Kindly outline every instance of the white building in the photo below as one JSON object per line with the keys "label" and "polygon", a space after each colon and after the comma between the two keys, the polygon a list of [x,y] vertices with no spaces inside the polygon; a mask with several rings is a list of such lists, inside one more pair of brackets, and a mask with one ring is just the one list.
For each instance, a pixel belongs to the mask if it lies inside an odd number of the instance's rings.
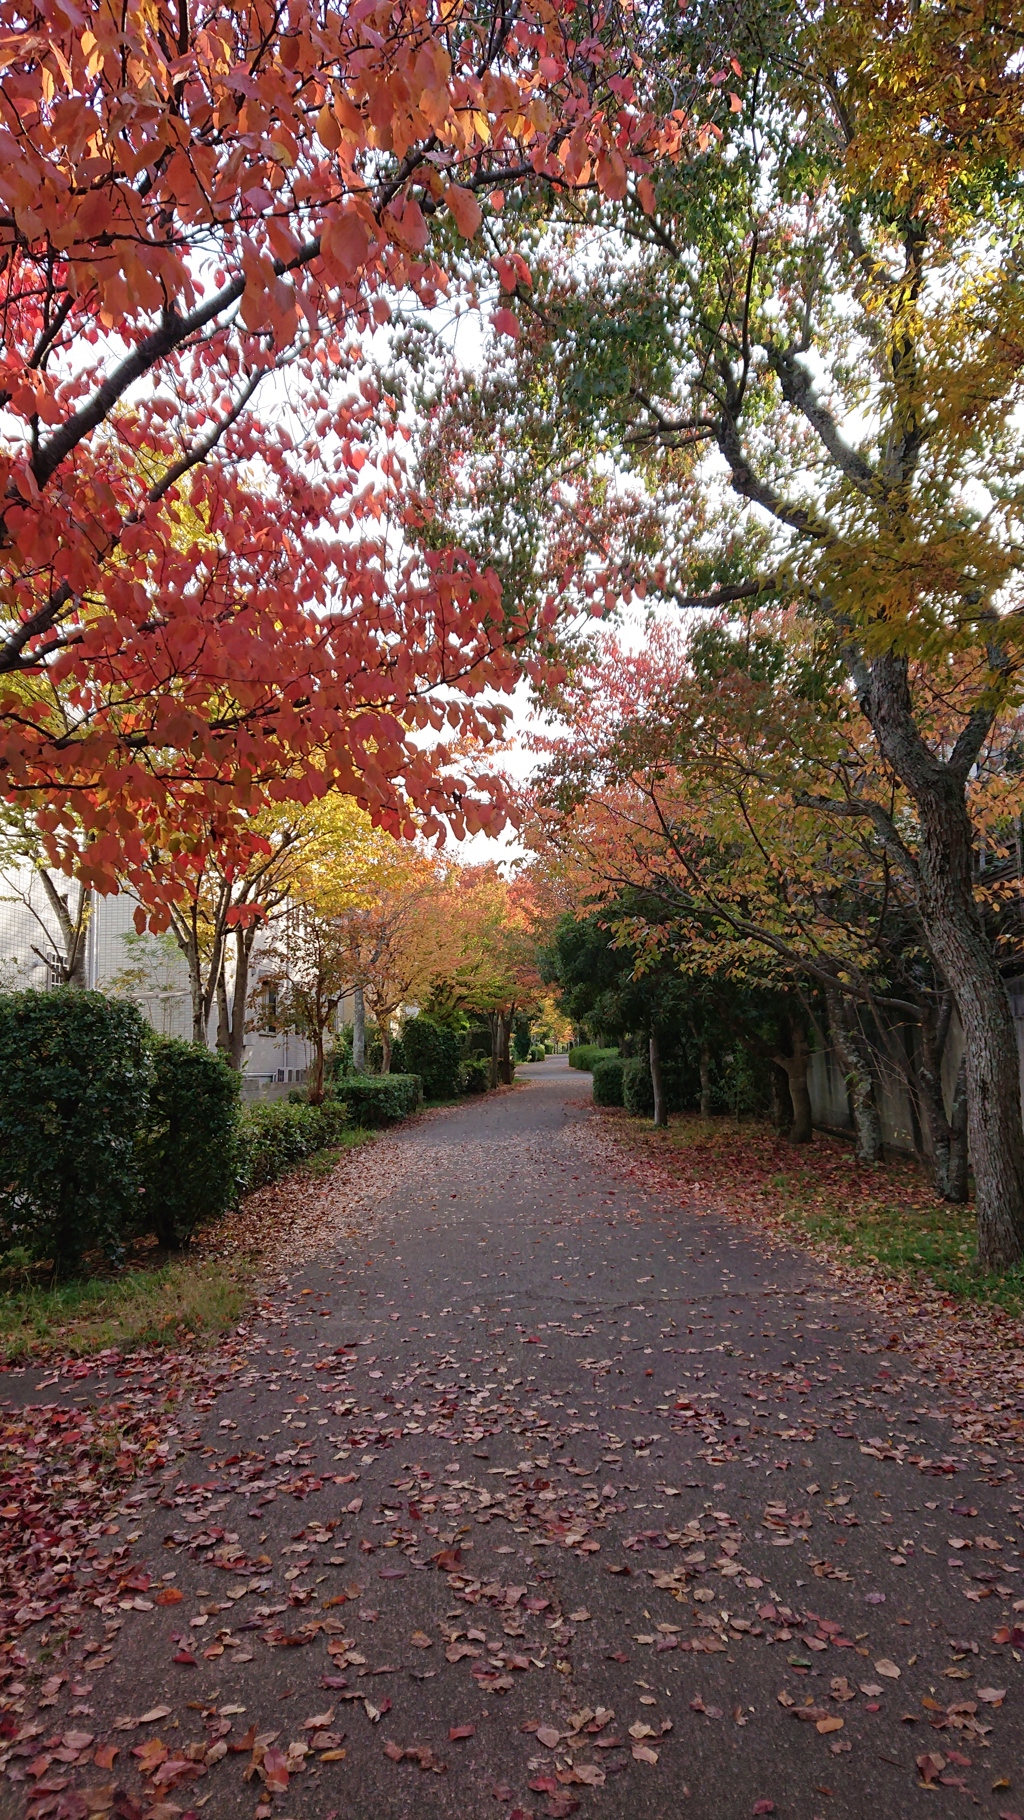
{"label": "white building", "polygon": [[[85,935],[84,986],[134,1000],[158,1033],[190,1040],[192,1033],[192,1014],[187,965],[172,935],[138,935],[134,925],[135,900],[129,893],[93,897]],[[59,955],[63,950],[57,919],[39,876],[29,864],[14,872],[0,873],[0,990],[47,989],[61,982]],[[268,961],[261,965],[261,939],[257,936],[250,967],[251,1002],[263,1004],[263,1014],[249,1014],[253,1028],[246,1032],[242,1088],[247,1097],[282,1097],[290,1086],[304,1085],[310,1050],[303,1038],[275,1027],[276,994]],[[77,903],[77,885],[61,878],[60,893],[69,892],[72,913]],[[338,1022],[351,1022],[351,1000],[343,1004]],[[216,1005],[211,1018],[210,1041],[216,1036]]]}

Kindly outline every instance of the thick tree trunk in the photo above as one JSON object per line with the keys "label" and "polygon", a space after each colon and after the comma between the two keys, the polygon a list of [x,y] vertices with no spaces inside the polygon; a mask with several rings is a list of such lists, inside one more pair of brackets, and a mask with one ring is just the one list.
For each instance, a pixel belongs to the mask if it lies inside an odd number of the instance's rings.
{"label": "thick tree trunk", "polygon": [[353,990],[353,1042],[352,1059],[353,1071],[358,1074],[365,1072],[365,1002],[362,987],[357,985]]}
{"label": "thick tree trunk", "polygon": [[966,804],[967,777],[990,724],[990,717],[979,710],[976,727],[965,729],[971,736],[955,763],[937,760],[921,737],[913,717],[906,661],[890,654],[874,660],[858,683],[861,702],[883,752],[915,800],[919,826],[919,892],[922,920],[934,958],[955,999],[965,1040],[969,1142],[975,1182],[979,1265],[990,1272],[1010,1269],[1024,1258],[1024,1124],[1022,1120],[1019,1053],[1009,1001],[996,959],[985,936],[973,890],[972,867],[973,828]]}
{"label": "thick tree trunk", "polygon": [[843,1070],[855,1134],[855,1158],[860,1163],[874,1166],[883,1158],[882,1128],[875,1097],[874,1075],[869,1044],[857,1021],[856,1013],[837,986],[827,986],[825,991],[832,1041]]}
{"label": "thick tree trunk", "polygon": [[662,1077],[659,1045],[656,1033],[652,1029],[649,1040],[649,1057],[653,1096],[653,1122],[656,1127],[663,1127],[668,1123]]}
{"label": "thick tree trunk", "polygon": [[771,1120],[776,1133],[780,1138],[788,1138],[794,1122],[794,1111],[787,1073],[780,1063],[774,1060],[771,1063]]}
{"label": "thick tree trunk", "polygon": [[699,1068],[700,1086],[700,1115],[706,1118],[711,1116],[712,1100],[711,1053],[709,1044],[703,1043],[700,1048]]}
{"label": "thick tree trunk", "polygon": [[969,1155],[969,1128],[966,1054],[963,1054],[958,1072],[949,1120],[950,1134],[948,1184],[945,1198],[952,1202],[962,1204],[968,1199]]}
{"label": "thick tree trunk", "polygon": [[793,1109],[793,1120],[789,1135],[790,1143],[799,1144],[812,1142],[813,1133],[812,1111],[807,1077],[810,1058],[810,1052],[805,1029],[796,1019],[790,1019],[790,1054],[777,1053],[773,1059],[785,1071]]}

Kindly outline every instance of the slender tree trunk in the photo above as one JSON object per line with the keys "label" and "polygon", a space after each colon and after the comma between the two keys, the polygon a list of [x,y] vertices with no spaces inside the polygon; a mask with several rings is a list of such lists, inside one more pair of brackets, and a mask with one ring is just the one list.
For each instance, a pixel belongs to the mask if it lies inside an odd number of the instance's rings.
{"label": "slender tree trunk", "polygon": [[[953,1163],[955,1141],[952,1120],[947,1116],[941,1078],[943,1046],[950,1019],[943,1014],[937,1015],[932,1005],[922,1007],[920,1027],[921,1058],[913,1084],[926,1137],[933,1183],[936,1192],[947,1201],[962,1202],[966,1197],[966,1167],[962,1171]],[[963,1147],[966,1152],[966,1095],[963,1091],[960,1122],[963,1127]],[[958,1088],[966,1078],[962,1059],[958,1080]]]}
{"label": "slender tree trunk", "polygon": [[[971,752],[956,764],[938,761],[922,740],[913,717],[906,661],[891,654],[875,659],[859,685],[861,703],[885,755],[914,798],[919,824],[920,909],[929,944],[942,974],[953,993],[964,1034],[969,1142],[975,1182],[979,1265],[990,1272],[1010,1269],[1024,1258],[1024,1123],[1022,1119],[1019,1051],[1010,1004],[994,954],[984,932],[973,890],[972,853],[974,833],[965,798]],[[988,723],[982,713],[978,727],[983,737]]]}
{"label": "slender tree trunk", "polygon": [[649,1056],[653,1095],[653,1122],[656,1127],[666,1126],[668,1122],[665,1105],[659,1045],[656,1032],[652,1029],[649,1040]]}
{"label": "slender tree trunk", "polygon": [[227,1054],[227,1059],[232,1069],[241,1073],[244,1060],[244,1043],[250,960],[257,927],[253,924],[245,928],[239,927],[235,929],[235,942],[236,962],[231,1004],[230,1039]]}
{"label": "slender tree trunk", "polygon": [[870,1047],[853,1011],[838,986],[828,985],[825,990],[832,1041],[843,1071],[855,1132],[855,1158],[859,1163],[874,1165],[883,1159],[883,1145],[881,1123],[875,1098],[875,1086]]}
{"label": "slender tree trunk", "polygon": [[390,1074],[391,1068],[392,1044],[390,1030],[386,1019],[382,1019],[379,1026],[382,1048],[382,1058],[381,1071],[384,1076]]}
{"label": "slender tree trunk", "polygon": [[353,989],[353,1042],[352,1059],[353,1071],[358,1074],[365,1072],[365,1002],[362,986],[356,985]]}
{"label": "slender tree trunk", "polygon": [[231,1026],[225,969],[222,961],[217,983],[218,1024],[216,1042],[216,1049],[227,1059],[230,1053],[231,1037]]}
{"label": "slender tree trunk", "polygon": [[499,1020],[500,1031],[499,1042],[499,1072],[501,1083],[505,1085],[512,1085],[512,1069],[510,1049],[512,1033],[512,1018],[501,1014]]}
{"label": "slender tree trunk", "polygon": [[490,1078],[490,1087],[493,1091],[500,1083],[500,1014],[496,1012],[488,1012],[488,1021],[491,1039]]}
{"label": "slender tree trunk", "polygon": [[313,1033],[314,1058],[307,1082],[307,1100],[310,1105],[318,1106],[322,1103],[324,1096],[324,1031],[321,1027]]}
{"label": "slender tree trunk", "polygon": [[812,1112],[808,1082],[810,1054],[806,1031],[800,1022],[792,1017],[789,1021],[791,1054],[776,1053],[774,1060],[785,1071],[793,1110],[793,1120],[788,1139],[795,1144],[810,1143],[813,1136]]}
{"label": "slender tree trunk", "polygon": [[788,1138],[791,1132],[794,1120],[794,1111],[787,1072],[778,1061],[772,1060],[771,1065],[771,1119],[776,1134],[781,1138]]}
{"label": "slender tree trunk", "polygon": [[700,1076],[700,1115],[706,1118],[711,1116],[712,1100],[711,1054],[710,1047],[707,1043],[703,1043],[700,1048],[699,1070]]}

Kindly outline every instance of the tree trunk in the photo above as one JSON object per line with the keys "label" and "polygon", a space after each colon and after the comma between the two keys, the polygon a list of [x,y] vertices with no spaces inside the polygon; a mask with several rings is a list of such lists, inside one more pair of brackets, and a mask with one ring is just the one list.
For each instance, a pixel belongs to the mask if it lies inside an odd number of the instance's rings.
{"label": "tree trunk", "polygon": [[700,1048],[699,1070],[700,1080],[700,1115],[706,1118],[711,1116],[712,1101],[711,1054],[710,1046],[704,1042]]}
{"label": "tree trunk", "polygon": [[[922,919],[933,955],[954,996],[964,1034],[969,1142],[975,1182],[979,1265],[990,1272],[1007,1270],[1024,1259],[1024,1123],[1021,1108],[1020,1057],[1008,996],[994,955],[985,936],[973,890],[972,863],[973,829],[966,802],[966,784],[976,740],[956,763],[937,761],[921,737],[913,717],[906,660],[890,653],[874,660],[859,684],[861,704],[885,755],[914,799],[919,823],[919,897]],[[982,712],[976,729],[983,738],[990,722]]]}
{"label": "tree trunk", "polygon": [[649,1056],[653,1095],[653,1122],[656,1127],[666,1126],[668,1122],[666,1111],[662,1077],[659,1045],[656,1033],[652,1029],[649,1041]]}
{"label": "tree trunk", "polygon": [[391,1033],[385,1018],[379,1025],[382,1049],[382,1060],[381,1069],[382,1075],[390,1075],[391,1067],[392,1048]]}
{"label": "tree trunk", "polygon": [[218,1023],[216,1042],[216,1049],[227,1059],[230,1051],[231,1039],[231,1027],[225,970],[222,962],[217,984]]}
{"label": "tree trunk", "polygon": [[813,1136],[812,1112],[807,1078],[810,1058],[810,1052],[805,1029],[796,1019],[789,1019],[791,1054],[777,1053],[773,1059],[785,1072],[793,1110],[793,1120],[788,1140],[795,1144],[810,1143]]}
{"label": "tree trunk", "polygon": [[235,934],[236,962],[232,996],[230,1040],[227,1052],[227,1060],[234,1071],[241,1072],[244,1060],[244,1043],[250,960],[257,926],[253,924],[245,928],[236,927]]}
{"label": "tree trunk", "polygon": [[512,1016],[499,1015],[499,1072],[501,1083],[505,1085],[512,1085],[512,1069],[510,1049],[512,1033]]}
{"label": "tree trunk", "polygon": [[857,1015],[838,986],[827,985],[825,991],[831,1037],[843,1071],[855,1132],[855,1158],[859,1163],[875,1165],[883,1159],[883,1145],[881,1123],[875,1098],[874,1076],[870,1047],[857,1019]]}
{"label": "tree trunk", "polygon": [[956,1080],[949,1122],[950,1132],[948,1183],[945,1199],[962,1205],[968,1199],[969,1153],[968,1131],[969,1126],[966,1052],[962,1057]]}
{"label": "tree trunk", "polygon": [[307,1082],[307,1100],[310,1105],[317,1106],[321,1104],[324,1097],[324,1029],[318,1029],[313,1035],[314,1058]]}
{"label": "tree trunk", "polygon": [[774,1130],[779,1138],[788,1138],[794,1122],[794,1111],[787,1073],[779,1062],[771,1060],[771,1117]]}
{"label": "tree trunk", "polygon": [[353,1071],[357,1074],[365,1073],[365,1002],[362,987],[358,985],[353,988],[353,1040],[352,1059]]}
{"label": "tree trunk", "polygon": [[487,1015],[491,1039],[490,1074],[490,1089],[494,1090],[500,1083],[500,1014],[491,1011]]}
{"label": "tree trunk", "polygon": [[[913,1082],[921,1118],[926,1135],[933,1183],[936,1193],[948,1201],[962,1202],[966,1197],[966,1170],[960,1171],[953,1163],[954,1137],[952,1122],[947,1116],[941,1080],[942,1052],[949,1021],[946,1015],[937,1016],[933,1006],[922,1007],[920,1026],[921,1059]],[[964,1092],[960,1123],[963,1127],[963,1140],[966,1147],[966,1098]],[[964,1079],[963,1059],[957,1083],[959,1087]]]}

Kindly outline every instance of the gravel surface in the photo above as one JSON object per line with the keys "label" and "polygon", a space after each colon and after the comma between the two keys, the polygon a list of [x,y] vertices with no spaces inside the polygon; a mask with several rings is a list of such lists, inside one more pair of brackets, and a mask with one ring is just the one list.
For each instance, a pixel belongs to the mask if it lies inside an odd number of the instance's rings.
{"label": "gravel surface", "polygon": [[421,1816],[615,1816],[617,1820],[783,1816],[1024,1815],[1022,1489],[1013,1459],[958,1432],[881,1310],[838,1292],[825,1263],[696,1205],[680,1206],[663,1182],[613,1168],[586,1103],[590,1083],[557,1058],[523,1070],[517,1089],[412,1123],[375,1149],[359,1189],[349,1162],[316,1211],[319,1257],[307,1246],[175,1427],[168,1454],[126,1492],[94,1546],[95,1596],[77,1588],[79,1634],[57,1648],[40,1708],[42,1621],[27,1619],[8,1673],[0,1812],[39,1820],[208,1814],[298,1820],[421,1820]]}

